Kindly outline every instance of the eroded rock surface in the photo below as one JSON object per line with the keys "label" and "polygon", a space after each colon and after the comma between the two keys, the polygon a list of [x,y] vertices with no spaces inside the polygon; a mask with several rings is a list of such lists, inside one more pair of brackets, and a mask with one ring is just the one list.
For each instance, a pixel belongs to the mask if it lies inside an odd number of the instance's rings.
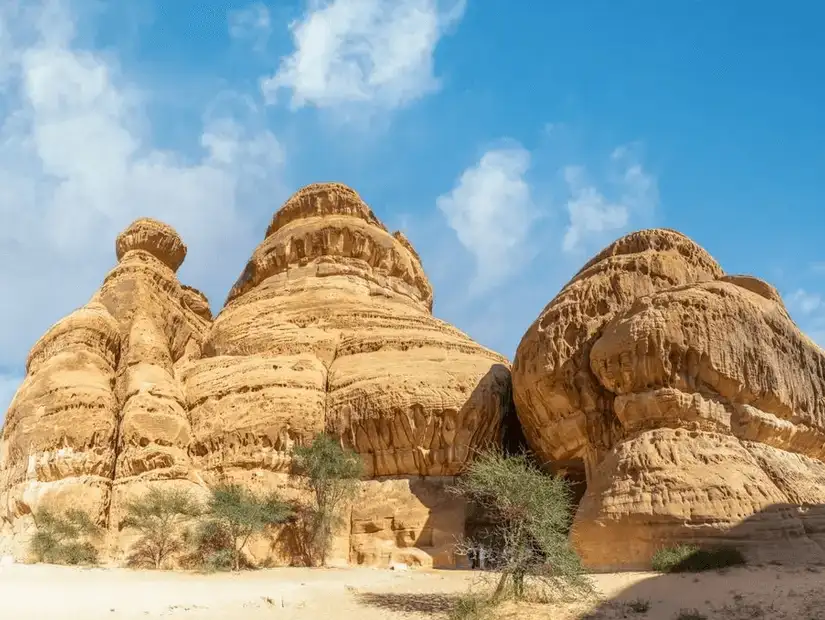
{"label": "eroded rock surface", "polygon": [[672,231],[650,230],[623,237],[592,260],[545,309],[520,343],[513,369],[514,396],[525,433],[540,456],[559,470],[585,469],[588,487],[575,518],[573,537],[587,565],[600,568],[646,567],[655,548],[672,543],[726,539],[764,557],[765,549],[795,553],[803,548],[821,553],[822,510],[799,510],[800,505],[824,504],[825,353],[796,328],[774,288],[756,278],[724,275],[712,258],[689,239]]}
{"label": "eroded rock surface", "polygon": [[[199,491],[217,480],[241,481],[256,488],[279,488],[290,498],[305,492],[290,474],[290,448],[326,429],[363,456],[369,480],[337,547],[338,560],[380,564],[392,559],[424,564],[454,562],[446,541],[463,532],[463,507],[439,498],[445,481],[459,472],[473,451],[497,440],[503,418],[512,413],[509,365],[505,358],[474,343],[460,331],[431,316],[433,293],[415,250],[401,233],[391,234],[353,190],[339,184],[318,184],[301,189],[277,213],[218,316],[213,320],[206,297],[176,279],[187,249],[174,229],[154,220],[139,219],[116,238],[118,263],[89,304],[54,326],[32,349],[26,378],[8,412],[0,446],[0,514],[5,540],[19,546],[31,529],[30,513],[44,506],[83,505],[111,529],[116,546],[124,501],[158,484],[185,485]],[[273,553],[264,542],[252,546],[262,562]]]}
{"label": "eroded rock surface", "polygon": [[[200,471],[234,471],[238,477],[264,476],[283,481],[289,469],[291,446],[327,429],[363,456],[368,477],[454,476],[475,449],[495,440],[510,401],[509,366],[504,358],[476,344],[458,330],[431,316],[432,290],[415,252],[401,234],[390,234],[353,190],[339,184],[312,185],[298,192],[277,213],[204,341],[203,356],[183,373],[193,431],[193,453]],[[358,561],[383,561],[387,553],[365,552],[364,532],[359,533],[355,555]],[[415,483],[403,484],[409,499],[394,504],[405,511],[405,501],[415,503]],[[385,536],[378,531],[372,533],[376,545],[386,550]],[[422,555],[432,558],[444,557],[439,545]],[[358,509],[371,511],[368,503]]]}

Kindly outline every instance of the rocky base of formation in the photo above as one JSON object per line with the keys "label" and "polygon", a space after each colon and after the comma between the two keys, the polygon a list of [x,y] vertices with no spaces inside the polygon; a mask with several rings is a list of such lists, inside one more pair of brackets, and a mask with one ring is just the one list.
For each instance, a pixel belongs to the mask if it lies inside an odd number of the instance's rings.
{"label": "rocky base of formation", "polygon": [[[464,531],[467,513],[465,504],[444,489],[454,478],[420,477],[395,477],[362,481],[353,499],[343,510],[344,522],[336,534],[326,563],[330,566],[356,565],[382,567],[403,564],[411,567],[442,568],[466,567],[467,559],[455,553],[456,537]],[[252,537],[245,549],[247,559],[257,567],[302,565],[310,562],[299,526],[285,525]],[[6,521],[0,531],[0,557],[8,556],[25,562],[30,557],[29,542],[36,529],[31,515],[22,515],[11,521]],[[113,514],[105,539],[100,542],[101,558],[106,564],[127,565],[132,546],[137,539],[136,533],[117,527],[118,516]],[[278,481],[252,480],[243,484],[257,491],[278,489],[284,498],[300,501],[307,492],[285,477]],[[206,498],[205,486],[186,482],[162,483],[189,489],[195,497]],[[75,495],[72,507],[84,502],[84,498]],[[242,477],[234,477],[234,481],[243,482]],[[59,510],[61,505],[48,504]]]}
{"label": "rocky base of formation", "polygon": [[[30,350],[24,381],[11,404],[0,439],[0,553],[24,557],[34,511],[82,506],[107,531],[106,556],[114,562],[125,558],[133,537],[122,525],[125,502],[156,485],[186,487],[205,497],[209,485],[219,480],[238,481],[257,490],[278,489],[286,499],[301,500],[308,491],[291,473],[291,449],[324,430],[362,456],[366,474],[335,543],[331,563],[452,567],[466,561],[453,551],[472,518],[464,505],[444,489],[478,449],[522,437],[546,467],[567,476],[583,493],[571,535],[588,568],[646,568],[655,549],[678,542],[733,543],[762,561],[777,555],[820,556],[825,540],[825,353],[796,328],[775,289],[757,278],[727,275],[710,255],[685,236],[670,230],[646,230],[621,238],[590,260],[547,306],[521,340],[511,372],[508,361],[432,315],[433,293],[417,254],[403,234],[389,232],[354,191],[339,184],[320,184],[301,189],[280,208],[216,318],[202,293],[180,283],[176,274],[186,255],[185,244],[171,227],[148,218],[134,222],[115,240],[118,263],[89,302],[53,326]],[[251,559],[262,565],[300,563],[297,535],[287,526],[251,543]]]}

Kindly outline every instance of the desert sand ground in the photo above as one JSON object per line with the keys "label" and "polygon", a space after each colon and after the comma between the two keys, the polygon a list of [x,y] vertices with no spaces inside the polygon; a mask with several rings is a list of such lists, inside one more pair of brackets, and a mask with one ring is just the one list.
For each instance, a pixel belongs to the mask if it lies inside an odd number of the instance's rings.
{"label": "desert sand ground", "polygon": [[[410,570],[406,572],[372,569],[315,569],[285,568],[235,574],[199,574],[102,569],[85,569],[38,565],[0,566],[0,620],[42,620],[47,618],[101,620],[163,618],[200,620],[319,619],[349,620],[434,619],[443,617],[452,600],[479,580],[479,572]],[[818,568],[761,567],[739,569],[695,575],[661,575],[649,573],[602,574],[593,577],[601,593],[600,600],[557,606],[540,605],[506,606],[500,610],[500,618],[553,620],[634,618],[653,620],[678,619],[681,610],[695,609],[709,620],[770,619],[825,620],[825,596],[822,592],[825,573]]]}

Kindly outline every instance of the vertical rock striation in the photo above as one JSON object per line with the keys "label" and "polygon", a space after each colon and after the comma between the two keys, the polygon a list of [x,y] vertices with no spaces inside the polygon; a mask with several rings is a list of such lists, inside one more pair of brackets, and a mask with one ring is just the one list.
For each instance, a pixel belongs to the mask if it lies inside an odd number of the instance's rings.
{"label": "vertical rock striation", "polygon": [[201,308],[193,309],[192,289],[184,289],[174,274],[185,258],[186,248],[173,228],[151,219],[139,219],[119,235],[116,242],[117,264],[89,303],[53,326],[32,349],[27,365],[27,375],[7,413],[0,454],[0,519],[5,523],[6,543],[18,556],[32,526],[30,515],[40,508],[84,507],[99,522],[117,532],[122,503],[129,494],[144,491],[149,483],[164,482],[195,484],[198,480],[187,455],[191,432],[184,395],[176,375],[179,367],[198,354],[209,324]]}

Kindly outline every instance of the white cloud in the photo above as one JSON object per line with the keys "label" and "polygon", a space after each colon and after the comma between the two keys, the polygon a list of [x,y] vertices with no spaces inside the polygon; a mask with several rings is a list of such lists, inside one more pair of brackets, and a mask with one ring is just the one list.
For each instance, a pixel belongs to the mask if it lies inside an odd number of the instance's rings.
{"label": "white cloud", "polygon": [[228,16],[230,34],[233,38],[250,42],[255,50],[261,51],[266,45],[271,33],[271,20],[268,8],[263,3],[255,3],[243,9],[231,11]]}
{"label": "white cloud", "polygon": [[820,293],[812,292],[803,288],[799,288],[789,294],[784,296],[787,309],[801,329],[814,341],[820,346],[825,348],[825,298]]}
{"label": "white cloud", "polygon": [[569,215],[570,222],[563,239],[562,246],[565,251],[574,251],[579,247],[585,237],[592,233],[601,233],[622,228],[628,224],[628,211],[624,204],[608,202],[599,190],[594,186],[587,183],[584,169],[577,166],[569,166],[564,168],[563,173],[571,195],[566,205]]}
{"label": "white cloud", "polygon": [[641,164],[634,157],[629,147],[619,147],[611,154],[611,163],[614,169],[607,183],[615,196],[615,200],[608,199],[597,185],[589,181],[586,170],[579,166],[566,166],[562,171],[569,194],[566,207],[569,217],[569,224],[563,237],[562,248],[565,252],[578,252],[591,240],[601,242],[605,233],[615,234],[626,228],[636,216],[649,216],[658,204],[658,190],[655,178],[645,171]]}
{"label": "white cloud", "polygon": [[474,256],[478,268],[474,289],[479,290],[495,286],[520,265],[526,254],[524,245],[537,214],[525,176],[530,166],[530,153],[519,145],[513,147],[487,151],[475,165],[465,170],[450,193],[441,196],[435,201],[463,246]]}
{"label": "white cloud", "polygon": [[267,197],[266,211],[272,210],[271,195],[277,185],[283,152],[275,136],[223,114],[205,117],[200,145],[194,145],[195,156],[154,148],[149,138],[140,91],[126,82],[113,60],[81,48],[74,37],[74,19],[63,2],[55,1],[42,4],[26,3],[31,12],[25,20],[0,7],[0,32],[5,33],[0,47],[7,51],[6,87],[0,94],[0,110],[9,112],[0,126],[0,286],[5,300],[0,309],[0,367],[15,368],[22,365],[28,349],[53,321],[86,302],[114,261],[114,239],[118,231],[139,216],[157,217],[176,227],[191,249],[181,275],[220,303],[242,266],[258,235],[251,236],[243,197],[257,193]]}
{"label": "white cloud", "polygon": [[788,307],[793,311],[795,311],[801,315],[809,315],[816,311],[825,307],[825,303],[819,294],[809,292],[800,288],[795,291],[788,296],[787,303]]}
{"label": "white cloud", "polygon": [[262,80],[261,87],[268,101],[273,104],[281,88],[291,91],[291,105],[294,109],[306,106],[325,108],[368,105],[382,110],[399,108],[439,88],[439,81],[434,74],[434,51],[439,41],[449,28],[462,18],[466,0],[312,0],[304,17],[290,25],[295,48],[292,54],[284,58],[275,74]]}
{"label": "white cloud", "polygon": [[[658,203],[657,182],[635,158],[630,147],[619,147],[611,154],[609,173],[598,183],[591,180],[587,170],[581,166],[565,165],[561,170],[566,198],[564,202],[543,200],[542,210],[535,204],[531,187],[526,177],[531,165],[531,153],[519,145],[513,147],[490,150],[483,155],[479,162],[462,173],[452,191],[437,198],[437,205],[462,244],[474,257],[477,269],[476,280],[473,285],[476,292],[497,286],[535,257],[540,247],[543,254],[548,252],[548,237],[539,240],[537,234],[552,235],[547,229],[537,227],[538,222],[551,214],[546,208],[567,212],[568,222],[561,241],[561,250],[571,255],[592,249],[595,244],[606,242],[608,236],[620,234],[636,221],[643,221],[652,214]],[[615,199],[611,200],[604,195],[608,190]]]}

